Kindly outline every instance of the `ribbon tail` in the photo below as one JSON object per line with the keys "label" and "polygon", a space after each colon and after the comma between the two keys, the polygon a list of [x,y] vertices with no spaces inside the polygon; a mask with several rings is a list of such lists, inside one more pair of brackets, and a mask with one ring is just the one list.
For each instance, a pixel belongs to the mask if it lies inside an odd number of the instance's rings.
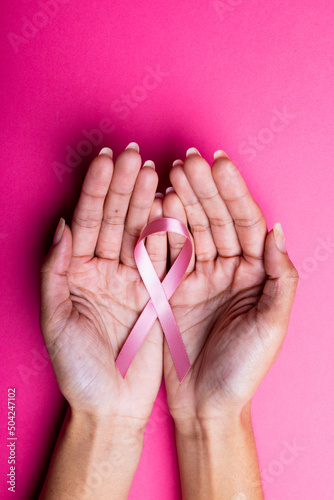
{"label": "ribbon tail", "polygon": [[157,316],[151,299],[149,300],[135,324],[122,347],[122,348],[117,357],[115,364],[122,376],[124,378],[137,352],[140,348],[153,325]]}
{"label": "ribbon tail", "polygon": [[164,329],[165,336],[171,353],[177,374],[180,382],[184,379],[191,367],[191,365],[179,330],[176,324],[173,315],[173,322],[175,325],[171,326],[170,323],[169,318],[164,318],[168,323],[168,327],[166,328],[162,325]]}

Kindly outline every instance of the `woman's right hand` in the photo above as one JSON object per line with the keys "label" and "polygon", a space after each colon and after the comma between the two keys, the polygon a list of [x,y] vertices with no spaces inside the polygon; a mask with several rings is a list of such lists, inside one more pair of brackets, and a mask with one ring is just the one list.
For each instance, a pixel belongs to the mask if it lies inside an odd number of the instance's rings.
{"label": "woman's right hand", "polygon": [[[142,165],[138,146],[132,142],[118,157],[114,164],[111,150],[105,149],[94,159],[87,172],[82,188],[80,198],[74,213],[71,229],[61,220],[56,233],[54,243],[42,266],[42,288],[40,322],[43,335],[60,389],[74,411],[111,417],[125,425],[127,421],[137,429],[143,429],[151,413],[162,380],[162,334],[160,323],[156,321],[132,363],[124,380],[115,365],[116,357],[149,297],[136,267],[133,254],[136,241],[142,229],[149,221],[162,216],[162,200],[155,197],[158,178],[154,168]],[[166,267],[166,236],[152,235],[147,240],[146,245],[160,279],[164,278]]]}

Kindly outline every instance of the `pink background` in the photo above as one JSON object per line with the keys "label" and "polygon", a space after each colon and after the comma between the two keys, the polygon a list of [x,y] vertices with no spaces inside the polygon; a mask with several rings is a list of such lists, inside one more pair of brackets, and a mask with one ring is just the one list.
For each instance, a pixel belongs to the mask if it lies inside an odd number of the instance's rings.
{"label": "pink background", "polygon": [[[334,160],[333,10],[330,2],[311,0],[247,0],[140,2],[126,0],[90,2],[86,0],[13,1],[2,1],[2,84],[1,124],[2,142],[1,284],[1,398],[0,483],[1,499],[14,497],[6,491],[7,455],[6,407],[8,386],[17,388],[17,499],[33,499],[43,479],[65,408],[50,365],[43,357],[43,344],[39,329],[39,268],[61,215],[69,222],[89,162],[102,146],[110,146],[116,155],[131,141],[139,142],[143,160],[153,159],[161,176],[161,189],[168,187],[168,171],[174,158],[183,157],[187,148],[194,146],[211,162],[214,150],[222,147],[237,164],[266,215],[269,227],[280,219],[286,234],[288,250],[301,276],[288,334],[280,357],[259,388],[253,402],[253,419],[266,499],[334,499],[333,465],[334,459],[333,283],[334,253],[333,205]],[[172,422],[166,410],[165,391],[162,387],[147,430],[142,458],[132,486],[130,499],[180,499],[180,494]],[[100,127],[103,140],[92,147],[84,133]],[[56,161],[67,169],[60,180],[55,171]],[[76,161],[66,156],[70,147],[79,152]],[[278,112],[286,114],[282,122],[274,118]],[[120,103],[130,96],[129,104]]]}

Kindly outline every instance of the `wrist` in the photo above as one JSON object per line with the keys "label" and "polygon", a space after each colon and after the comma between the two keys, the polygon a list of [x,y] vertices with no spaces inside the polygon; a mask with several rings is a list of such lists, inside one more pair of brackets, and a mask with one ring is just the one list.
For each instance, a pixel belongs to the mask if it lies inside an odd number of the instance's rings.
{"label": "wrist", "polygon": [[202,440],[214,439],[216,435],[222,436],[233,433],[243,427],[249,427],[251,424],[251,400],[246,406],[240,409],[227,409],[218,416],[216,415],[210,415],[210,413],[196,415],[185,418],[174,419],[175,431],[176,436],[195,441]]}
{"label": "wrist", "polygon": [[182,499],[201,500],[208,498],[215,500],[223,500],[233,498],[238,491],[244,497],[263,500],[261,482],[252,427],[250,407],[250,403],[240,411],[226,411],[220,416],[203,416],[175,422],[175,433],[182,489]]}
{"label": "wrist", "polygon": [[119,417],[95,414],[74,410],[70,406],[59,436],[53,459],[41,498],[55,499],[62,498],[79,498],[83,500],[90,498],[109,499],[127,499],[135,471],[139,463],[143,442],[143,431],[133,419],[120,419]]}
{"label": "wrist", "polygon": [[139,419],[110,415],[100,414],[83,411],[79,411],[69,407],[68,417],[73,430],[81,440],[83,435],[84,437],[97,442],[103,442],[110,446],[114,446],[123,447],[129,450],[129,454],[135,448],[141,448],[143,443],[144,437],[145,424]]}

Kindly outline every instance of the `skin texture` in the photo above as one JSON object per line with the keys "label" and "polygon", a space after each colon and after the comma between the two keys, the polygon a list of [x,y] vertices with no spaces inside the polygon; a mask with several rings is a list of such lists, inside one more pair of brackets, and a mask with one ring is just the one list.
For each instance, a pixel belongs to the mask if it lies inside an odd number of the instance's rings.
{"label": "skin texture", "polygon": [[[188,224],[194,240],[195,254],[185,277],[171,299],[172,308],[183,338],[192,366],[183,382],[179,384],[166,341],[164,343],[164,374],[169,408],[175,422],[176,434],[183,498],[198,499],[263,498],[250,412],[251,400],[259,384],[279,354],[287,329],[298,280],[298,273],[284,250],[284,242],[278,227],[268,233],[263,214],[251,195],[239,171],[222,151],[216,153],[212,168],[193,148],[184,161],[176,161],[170,173],[170,179],[175,192],[168,192],[164,200],[163,211],[165,217],[175,217]],[[185,242],[182,236],[168,234],[172,263]]]}
{"label": "skin texture", "polygon": [[[116,472],[98,489],[94,489],[95,498],[110,498],[111,484],[115,499],[126,498],[140,455],[144,431],[162,380],[162,330],[157,320],[123,380],[115,364],[115,358],[149,297],[135,265],[133,254],[135,243],[141,231],[149,221],[162,216],[162,200],[155,197],[158,178],[154,168],[143,166],[136,145],[121,153],[114,163],[109,152],[94,159],[86,175],[79,200],[73,216],[71,229],[61,221],[55,236],[55,241],[43,264],[41,285],[42,293],[40,320],[41,328],[59,386],[70,407],[68,418],[56,451],[45,490],[45,498],[65,498],[72,493],[71,476],[85,484],[90,470],[104,457],[110,464],[115,465],[105,448],[105,442],[116,443],[125,453],[123,467],[112,468]],[[147,250],[160,278],[164,277],[166,269],[166,234],[147,237]],[[83,436],[89,436],[79,475],[72,475],[80,442]],[[115,477],[120,487],[115,490]]]}
{"label": "skin texture", "polygon": [[[140,232],[150,219],[162,217],[162,201],[155,198],[158,177],[154,169],[147,167],[141,169],[141,157],[135,149],[129,149],[121,153],[114,164],[110,157],[103,154],[94,159],[86,175],[80,198],[74,213],[71,230],[66,226],[60,243],[52,248],[42,267],[42,288],[41,325],[44,337],[61,391],[73,409],[135,419],[140,427],[144,427],[151,412],[162,379],[162,334],[160,324],[156,322],[124,379],[115,366],[114,361],[121,347],[149,297],[135,265],[133,254],[135,244]],[[160,278],[164,277],[166,265],[166,238],[153,235],[147,240],[148,252],[154,262]]]}
{"label": "skin texture", "polygon": [[[105,148],[89,167],[70,228],[62,220],[57,229],[53,245],[42,266],[41,329],[61,391],[69,403],[69,411],[61,432],[41,498],[46,499],[126,498],[141,454],[145,428],[164,374],[168,403],[174,421],[183,499],[262,499],[263,495],[251,420],[251,400],[259,384],[278,356],[285,336],[299,276],[284,249],[284,239],[278,226],[268,233],[264,217],[237,169],[222,151],[216,152],[212,168],[193,147],[184,161],[178,160],[169,175],[173,188],[164,198],[155,198],[158,177],[152,164],[142,167],[138,146],[132,142],[114,163],[111,151]],[[194,254],[185,277],[170,300],[192,367],[183,382],[179,383],[167,343],[157,320],[133,361],[124,380],[115,366],[115,359],[149,297],[136,268],[133,253],[139,234],[148,222],[162,216],[176,218],[189,225],[194,244]],[[167,259],[167,234],[161,233],[147,237],[146,248],[161,281],[165,275]],[[173,263],[185,242],[183,236],[168,233],[170,259]]]}
{"label": "skin texture", "polygon": [[[184,381],[179,385],[168,347],[164,344],[164,374],[170,411],[176,421],[194,417],[214,419],[227,412],[240,412],[253,396],[260,382],[275,360],[281,348],[287,328],[298,279],[298,274],[287,254],[278,251],[272,230],[268,235],[265,219],[259,207],[253,199],[237,168],[226,156],[221,156],[215,160],[212,167],[199,155],[192,154],[187,157],[183,166],[178,164],[170,171],[170,179],[175,190],[165,196],[163,208],[165,217],[177,217],[189,226],[194,239],[195,256],[183,280],[170,301],[188,353],[192,367]],[[168,234],[172,262],[176,258],[183,244],[184,236]]]}

